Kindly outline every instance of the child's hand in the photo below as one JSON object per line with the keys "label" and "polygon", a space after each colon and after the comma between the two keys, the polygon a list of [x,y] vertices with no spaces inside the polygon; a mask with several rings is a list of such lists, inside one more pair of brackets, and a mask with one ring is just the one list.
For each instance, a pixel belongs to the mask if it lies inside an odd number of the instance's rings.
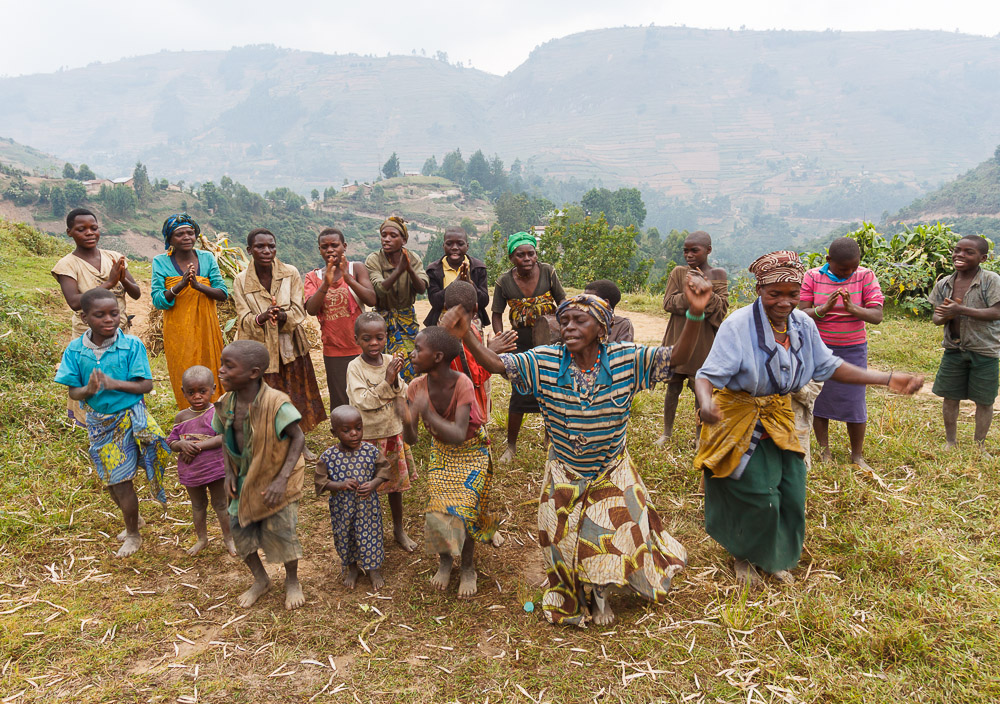
{"label": "child's hand", "polygon": [[518,335],[516,331],[512,329],[500,333],[492,337],[489,341],[487,347],[496,354],[515,352],[517,348],[517,341]]}
{"label": "child's hand", "polygon": [[98,369],[94,369],[91,374],[88,380],[88,383],[85,388],[86,398],[90,398],[104,388],[102,382],[105,375]]}
{"label": "child's hand", "polygon": [[426,389],[417,392],[418,393],[412,400],[408,401],[410,412],[417,417],[423,417],[427,411],[429,403],[429,397]]}
{"label": "child's hand", "polygon": [[962,312],[963,306],[961,305],[962,299],[957,299],[945,298],[943,303],[936,308],[935,312],[941,317],[949,319],[959,316]]}
{"label": "child's hand", "polygon": [[279,474],[268,486],[265,491],[261,492],[265,506],[269,508],[276,508],[282,500],[285,494],[287,486],[287,478],[283,478]]}
{"label": "child's hand", "polygon": [[404,361],[401,354],[397,353],[386,366],[386,370],[385,379],[388,384],[395,386],[398,380],[398,376],[404,365]]}
{"label": "child's hand", "polygon": [[360,485],[357,489],[357,494],[358,498],[363,500],[368,498],[384,481],[380,478],[376,478]]}
{"label": "child's hand", "polygon": [[114,262],[110,271],[108,280],[111,285],[114,286],[120,283],[124,277],[126,269],[126,262],[124,256]]}
{"label": "child's hand", "polygon": [[358,481],[352,477],[341,482],[342,490],[347,491],[357,491],[360,485]]}
{"label": "child's hand", "polygon": [[236,479],[234,475],[230,475],[227,469],[227,473],[224,479],[224,490],[226,495],[231,499],[237,499]]}
{"label": "child's hand", "polygon": [[460,267],[457,279],[467,282],[470,282],[469,267],[468,262],[463,262]]}
{"label": "child's hand", "polygon": [[201,450],[200,446],[196,442],[182,439],[173,444],[172,449],[187,462],[191,462],[195,456],[199,454]]}

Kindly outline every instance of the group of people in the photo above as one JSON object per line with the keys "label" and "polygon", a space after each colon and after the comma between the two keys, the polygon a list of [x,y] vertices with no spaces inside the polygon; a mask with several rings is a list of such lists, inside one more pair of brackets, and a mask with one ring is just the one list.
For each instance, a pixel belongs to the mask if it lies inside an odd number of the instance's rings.
{"label": "group of people", "polygon": [[[227,551],[245,560],[255,581],[237,602],[248,607],[271,587],[260,557],[285,566],[286,609],[305,603],[296,568],[302,552],[296,532],[306,461],[315,461],[315,493],[329,492],[331,524],[346,586],[353,589],[362,573],[380,589],[385,552],[379,496],[388,496],[396,544],[410,552],[418,546],[404,528],[402,495],[419,477],[409,447],[417,440],[421,420],[431,438],[423,546],[440,560],[431,584],[444,591],[458,560],[460,598],[477,593],[474,543],[502,544],[489,502],[495,472],[486,427],[490,417],[490,376],[502,375],[512,386],[503,463],[513,460],[524,413],[541,413],[548,447],[538,511],[538,532],[549,582],[541,606],[549,622],[610,624],[609,591],[622,587],[662,604],[673,576],[687,564],[686,550],[666,530],[627,451],[627,431],[635,394],[666,382],[662,443],[669,441],[684,381],[694,390],[699,431],[695,466],[704,476],[706,531],[732,555],[737,580],[756,583],[766,574],[790,583],[804,540],[808,417],[826,456],[829,419],[847,422],[853,462],[864,463],[865,385],[879,384],[910,395],[923,383],[918,375],[867,370],[865,325],[881,322],[882,292],[852,239],[836,239],[824,266],[806,273],[794,251],[771,252],[752,263],[759,298],[729,316],[726,271],[707,264],[712,248],[709,234],[695,231],[684,241],[684,261],[669,277],[663,305],[671,315],[662,347],[633,344],[631,323],[614,312],[621,295],[612,281],[593,281],[581,295],[567,296],[553,267],[538,260],[534,235],[515,232],[506,243],[512,267],[496,281],[491,307],[484,263],[468,255],[468,235],[458,227],[445,231],[444,256],[427,266],[408,248],[405,221],[391,217],[380,226],[381,248],[360,265],[348,260],[344,233],[333,227],[320,232],[317,245],[326,265],[303,276],[277,258],[277,238],[262,228],[246,236],[252,265],[233,282],[237,340],[224,348],[215,303],[230,296],[213,256],[195,248],[200,228],[185,213],[163,223],[165,253],[153,260],[153,303],[163,314],[164,352],[179,411],[168,437],[148,414],[142,396],[153,388],[146,347],[128,332],[125,298],[140,296],[122,255],[98,249],[99,228],[92,212],[78,209],[67,215],[67,231],[77,246],[52,269],[74,314],[74,338],[65,352],[55,381],[69,387],[71,411],[78,420],[83,402],[93,462],[125,520],[120,557],[139,550],[141,521],[132,480],[141,466],[158,500],[171,452],[177,456],[178,477],[190,494],[197,537],[192,556],[206,546],[208,504],[218,515]],[[977,442],[990,371],[996,396],[998,360],[982,346],[1000,318],[1000,277],[978,268],[987,255],[980,238],[963,238],[955,248],[956,274],[939,282],[932,297],[935,323],[945,325],[945,357],[934,392],[945,396],[945,424],[952,445],[958,399],[972,397],[977,403]],[[307,314],[317,317],[321,331],[334,443],[317,457],[306,450],[304,434],[326,419],[304,329]],[[413,302],[426,292],[432,307],[420,331]],[[815,402],[803,391],[823,382]],[[482,329],[490,323],[495,334],[487,345]]]}

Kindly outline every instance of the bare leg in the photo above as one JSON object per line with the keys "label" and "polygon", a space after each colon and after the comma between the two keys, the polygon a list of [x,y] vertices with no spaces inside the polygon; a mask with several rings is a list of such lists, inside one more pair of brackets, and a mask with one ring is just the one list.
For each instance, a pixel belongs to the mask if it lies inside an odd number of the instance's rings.
{"label": "bare leg", "polygon": [[477,575],[474,562],[474,556],[475,540],[470,536],[466,535],[465,543],[462,551],[460,581],[458,592],[458,598],[469,598],[473,596],[477,593]]}
{"label": "bare leg", "polygon": [[445,591],[448,585],[453,565],[453,559],[451,555],[447,553],[439,553],[439,568],[437,572],[431,579],[432,586],[441,591]]}
{"label": "bare leg", "polygon": [[271,585],[271,581],[260,559],[258,552],[256,551],[246,557],[244,561],[252,572],[255,581],[251,587],[237,598],[237,605],[243,608],[248,608],[254,604],[259,598],[262,595],[268,591]]}
{"label": "bare leg", "polygon": [[848,433],[851,447],[851,463],[857,465],[864,470],[871,470],[870,467],[863,458],[863,452],[866,429],[866,423],[846,423]]}
{"label": "bare leg", "polygon": [[116,554],[117,557],[127,557],[137,552],[143,542],[139,532],[139,522],[138,499],[131,479],[109,487],[115,502],[122,511],[125,527],[126,536],[123,544]]}
{"label": "bare leg", "polygon": [[990,404],[981,404],[977,403],[975,415],[975,442],[979,449],[984,449],[986,439],[991,425],[993,414],[993,406]]}
{"label": "bare leg", "polygon": [[417,544],[406,534],[404,526],[403,511],[402,492],[392,492],[388,494],[388,502],[390,506],[394,531],[394,537],[397,543],[407,552],[412,552],[417,548]]}
{"label": "bare leg", "polygon": [[663,434],[655,441],[657,446],[662,446],[671,439],[675,417],[680,395],[683,389],[683,380],[678,383],[668,383],[664,399],[663,422]]}
{"label": "bare leg", "polygon": [[594,624],[598,626],[606,626],[611,624],[615,619],[615,615],[609,604],[606,587],[599,587],[595,586],[593,590],[591,614]]}
{"label": "bare leg", "polygon": [[513,461],[516,455],[516,446],[519,433],[523,420],[523,413],[515,412],[508,412],[507,437],[507,448],[499,462],[502,464],[508,464]]}
{"label": "bare leg", "polygon": [[821,449],[820,462],[832,462],[832,453],[829,446],[829,420],[825,418],[813,417],[813,428],[818,444]]}
{"label": "bare leg", "polygon": [[207,519],[208,493],[205,486],[199,486],[197,487],[186,487],[192,506],[192,511],[194,528],[197,536],[197,542],[186,551],[189,556],[195,556],[206,546],[208,541],[207,532]]}
{"label": "bare leg", "polygon": [[292,610],[300,607],[305,604],[305,600],[303,592],[297,576],[297,572],[298,560],[294,560],[284,563],[286,573],[285,586],[286,597],[285,600],[285,606],[286,610]]}
{"label": "bare leg", "polygon": [[342,582],[344,586],[350,589],[354,589],[359,577],[359,569],[357,563],[353,562],[346,566],[342,567]]}
{"label": "bare leg", "polygon": [[[120,542],[125,540],[127,536],[127,530],[123,529],[118,535],[117,533],[116,539]],[[140,530],[146,526],[146,523],[140,514],[138,521],[138,527]],[[109,492],[114,500],[117,506],[117,501],[114,496],[113,492]]]}
{"label": "bare leg", "polygon": [[957,422],[960,406],[960,400],[943,399],[943,420],[946,438],[946,442],[945,449],[951,449],[957,446]]}
{"label": "bare leg", "polygon": [[210,495],[211,504],[216,514],[222,531],[224,544],[230,555],[236,557],[237,553],[236,548],[231,533],[230,520],[228,512],[228,499],[225,494],[224,483],[224,479],[219,479],[209,484],[208,488]]}

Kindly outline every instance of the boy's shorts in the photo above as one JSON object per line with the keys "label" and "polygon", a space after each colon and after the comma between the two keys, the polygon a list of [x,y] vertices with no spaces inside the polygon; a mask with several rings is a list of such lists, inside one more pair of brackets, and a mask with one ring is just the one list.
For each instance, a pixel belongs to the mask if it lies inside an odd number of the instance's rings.
{"label": "boy's shorts", "polygon": [[238,556],[243,559],[261,549],[269,563],[278,564],[300,559],[303,555],[296,531],[298,502],[293,502],[274,514],[260,521],[241,527],[237,516],[231,516],[231,530]]}
{"label": "boy's shorts", "polygon": [[932,388],[933,394],[951,400],[971,400],[978,404],[991,405],[995,402],[1000,384],[1000,360],[970,351],[947,349],[944,353]]}

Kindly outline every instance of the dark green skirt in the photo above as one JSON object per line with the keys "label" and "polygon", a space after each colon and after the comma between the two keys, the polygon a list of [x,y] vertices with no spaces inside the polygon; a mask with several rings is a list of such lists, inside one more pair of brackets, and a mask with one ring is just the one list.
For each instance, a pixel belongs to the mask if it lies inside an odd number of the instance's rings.
{"label": "dark green skirt", "polygon": [[736,558],[746,560],[769,573],[792,569],[798,564],[803,544],[805,525],[805,493],[806,465],[801,455],[779,449],[770,438],[759,443],[740,479],[714,478],[709,470],[705,470],[705,521],[707,533]]}

